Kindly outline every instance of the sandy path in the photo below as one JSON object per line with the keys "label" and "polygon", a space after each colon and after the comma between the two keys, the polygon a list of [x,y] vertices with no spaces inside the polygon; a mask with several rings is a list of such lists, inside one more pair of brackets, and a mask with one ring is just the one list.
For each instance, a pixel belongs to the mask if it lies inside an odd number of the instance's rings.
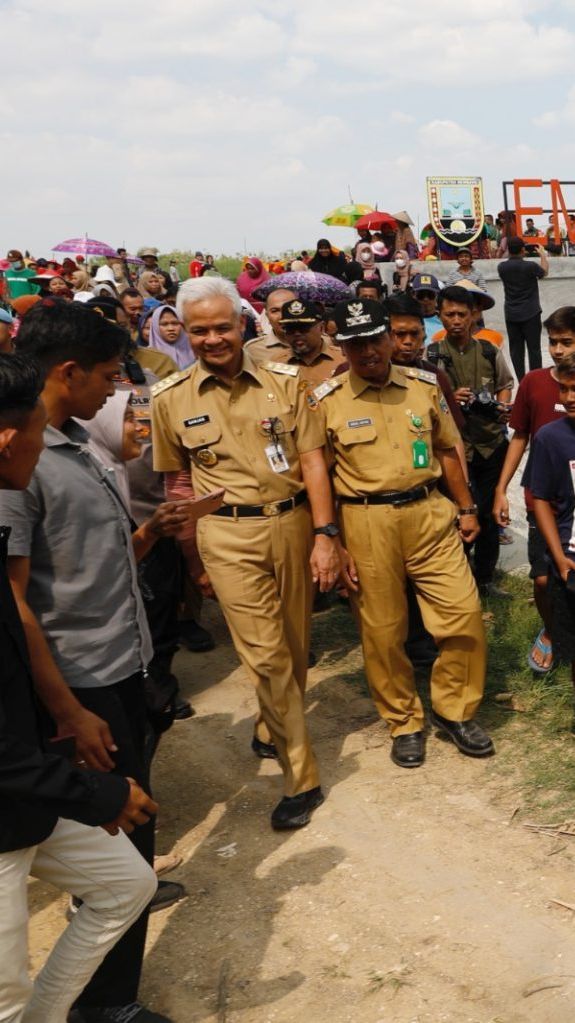
{"label": "sandy path", "polygon": [[[170,1014],[175,1023],[529,1023],[571,1023],[575,1010],[575,915],[550,904],[551,897],[575,903],[575,838],[558,850],[553,840],[526,831],[512,814],[520,801],[501,760],[471,761],[432,734],[425,767],[414,772],[397,769],[389,759],[389,738],[357,681],[360,660],[351,623],[338,611],[321,616],[315,643],[322,660],[310,674],[309,718],[328,798],[307,829],[287,836],[272,833],[267,819],[281,792],[277,765],[257,761],[249,750],[254,697],[215,612],[210,612],[221,645],[209,655],[179,654],[178,667],[184,690],[191,694],[198,716],[175,727],[162,743],[154,787],[163,808],[158,846],[166,852],[174,843],[186,860],[173,877],[186,883],[190,897],[170,910],[153,916],[142,996],[150,1006]],[[32,952],[36,966],[61,925],[62,899],[33,883]],[[502,726],[494,735],[502,752],[510,744]]]}

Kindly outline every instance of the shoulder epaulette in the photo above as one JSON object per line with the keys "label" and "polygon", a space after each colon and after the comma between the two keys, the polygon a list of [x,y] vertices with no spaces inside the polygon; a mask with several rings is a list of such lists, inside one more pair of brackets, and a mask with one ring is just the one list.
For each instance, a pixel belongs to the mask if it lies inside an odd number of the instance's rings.
{"label": "shoulder epaulette", "polygon": [[426,370],[420,369],[416,367],[402,367],[404,374],[410,378],[417,379],[430,384],[436,384],[437,386],[438,380],[436,374]]}
{"label": "shoulder epaulette", "polygon": [[269,371],[294,377],[299,374],[299,366],[287,363],[269,361],[265,361],[262,365],[263,368]]}
{"label": "shoulder epaulette", "polygon": [[191,370],[187,369],[172,374],[152,385],[150,389],[150,393],[154,397],[176,384],[187,378]]}
{"label": "shoulder epaulette", "polygon": [[318,401],[320,401],[330,393],[339,388],[342,384],[341,374],[336,377],[331,377],[320,384],[312,391],[314,398]]}

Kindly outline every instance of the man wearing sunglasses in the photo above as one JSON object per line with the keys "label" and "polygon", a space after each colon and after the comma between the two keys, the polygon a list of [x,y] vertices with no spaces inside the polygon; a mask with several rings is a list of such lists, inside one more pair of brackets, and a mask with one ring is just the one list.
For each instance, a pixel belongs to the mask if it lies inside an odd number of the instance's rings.
{"label": "man wearing sunglasses", "polygon": [[277,352],[274,357],[278,361],[299,366],[299,379],[303,381],[312,389],[327,379],[335,375],[336,371],[346,360],[341,348],[333,344],[324,332],[323,312],[317,304],[293,298],[282,306],[280,324],[289,347]]}
{"label": "man wearing sunglasses", "polygon": [[430,274],[415,274],[411,284],[411,292],[419,304],[425,330],[425,345],[429,344],[437,331],[442,329],[442,324],[437,311],[437,299],[440,289],[439,283],[436,277]]}

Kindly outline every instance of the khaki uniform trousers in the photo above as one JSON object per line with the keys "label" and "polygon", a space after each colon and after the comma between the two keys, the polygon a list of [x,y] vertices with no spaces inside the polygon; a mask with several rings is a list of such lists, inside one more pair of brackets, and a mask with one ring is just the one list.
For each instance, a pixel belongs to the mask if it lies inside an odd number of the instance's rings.
{"label": "khaki uniform trousers", "polygon": [[392,736],[420,731],[424,723],[423,707],[416,690],[413,669],[404,648],[408,630],[406,577],[412,581],[425,626],[440,649],[431,674],[431,697],[433,709],[440,715],[452,721],[468,720],[474,716],[483,695],[486,665],[486,643],[477,589],[454,524],[454,506],[447,498],[434,491],[428,498],[403,506],[341,504],[342,527],[345,543],[357,566],[360,590],[353,600],[358,613],[367,679],[379,714],[388,722]]}
{"label": "khaki uniform trousers", "polygon": [[234,518],[207,516],[199,521],[197,536],[198,548],[230,630],[236,651],[255,685],[264,727],[258,728],[258,738],[276,745],[285,780],[286,795],[292,796],[318,786],[319,776],[304,717],[304,696],[309,646],[312,583],[309,564],[312,542],[310,511],[303,505],[274,517]]}

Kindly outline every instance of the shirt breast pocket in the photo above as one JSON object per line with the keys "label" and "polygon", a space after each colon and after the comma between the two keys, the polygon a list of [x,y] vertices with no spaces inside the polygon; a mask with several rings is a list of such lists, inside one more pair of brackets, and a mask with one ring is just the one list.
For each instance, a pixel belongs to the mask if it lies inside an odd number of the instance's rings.
{"label": "shirt breast pocket", "polygon": [[408,420],[408,427],[410,434],[417,436],[422,434],[426,434],[432,431],[433,425],[429,414],[418,415],[417,413],[413,413]]}
{"label": "shirt breast pocket", "polygon": [[189,430],[183,435],[182,442],[189,452],[194,464],[205,466],[215,465],[222,451],[218,447],[221,440],[222,434],[220,426],[216,423],[211,422]]}
{"label": "shirt breast pocket", "polygon": [[373,448],[378,436],[374,424],[353,428],[347,427],[340,430],[337,436],[337,441],[345,450],[345,457],[359,469],[373,467]]}

